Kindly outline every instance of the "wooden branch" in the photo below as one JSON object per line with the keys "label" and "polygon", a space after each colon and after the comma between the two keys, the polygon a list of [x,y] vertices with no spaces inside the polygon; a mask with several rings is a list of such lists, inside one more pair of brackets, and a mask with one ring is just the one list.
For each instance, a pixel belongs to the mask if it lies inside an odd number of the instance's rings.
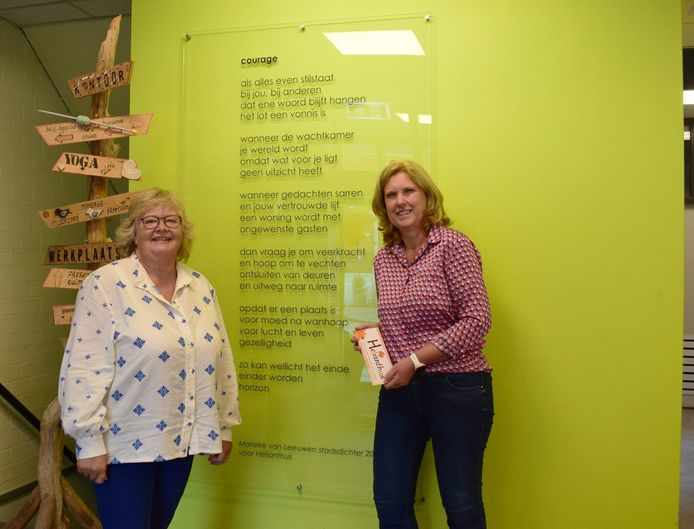
{"label": "wooden branch", "polygon": [[[96,71],[105,70],[114,66],[116,50],[120,30],[121,16],[119,15],[111,21],[105,40],[102,42],[99,53],[97,57]],[[108,116],[108,106],[110,98],[110,90],[93,95],[91,102],[91,117],[94,118]],[[111,156],[103,153],[104,156]]]}
{"label": "wooden branch", "polygon": [[20,510],[4,527],[4,529],[24,529],[35,515],[39,508],[40,500],[40,494],[39,487],[36,486]]}
{"label": "wooden branch", "polygon": [[41,503],[36,520],[36,527],[48,529],[64,529],[63,504],[60,464],[62,460],[63,432],[60,420],[60,407],[57,397],[49,405],[42,416],[41,425],[38,470],[38,485]]}
{"label": "wooden branch", "polygon": [[[115,61],[116,47],[119,35],[121,19],[120,15],[112,20],[105,39],[102,43],[97,59],[96,71],[104,70],[113,66]],[[106,219],[98,219],[88,222],[86,228],[87,242],[94,243],[107,242],[107,228]],[[91,102],[91,118],[95,119],[108,116],[108,107],[111,90],[92,95]],[[91,153],[98,156],[117,157],[120,146],[112,139],[89,142]],[[101,177],[89,176],[89,184],[88,199],[93,200],[108,196],[108,180]],[[93,264],[90,268],[97,268]]]}
{"label": "wooden branch", "polygon": [[102,529],[102,526],[99,520],[86,505],[66,480],[63,477],[61,480],[63,496],[64,501],[66,506],[81,526],[86,529]]}
{"label": "wooden branch", "polygon": [[56,398],[46,410],[42,418],[41,439],[39,457],[39,486],[35,489],[23,510],[30,514],[22,516],[20,522],[26,520],[23,525],[13,526],[17,529],[23,528],[37,510],[39,500],[41,504],[36,522],[36,527],[51,529],[66,529],[70,526],[67,516],[63,509],[63,501],[80,525],[86,529],[102,529],[102,525],[98,519],[84,503],[61,474],[60,469],[60,463],[62,454],[63,434],[60,422],[60,407]]}

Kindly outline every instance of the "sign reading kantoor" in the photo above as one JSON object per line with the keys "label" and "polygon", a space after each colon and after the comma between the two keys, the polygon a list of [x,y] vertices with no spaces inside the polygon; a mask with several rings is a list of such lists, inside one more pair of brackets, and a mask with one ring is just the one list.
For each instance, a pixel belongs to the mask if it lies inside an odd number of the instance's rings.
{"label": "sign reading kantoor", "polygon": [[131,192],[106,197],[99,199],[63,206],[59,206],[54,209],[39,211],[38,214],[50,228],[59,227],[78,223],[123,214],[129,210],[131,196],[138,192]]}
{"label": "sign reading kantoor", "polygon": [[37,125],[36,129],[47,145],[57,145],[75,143],[85,141],[93,141],[120,137],[147,134],[153,113],[142,114],[126,116],[106,117],[99,118],[97,123],[81,125],[74,121],[42,125]]}
{"label": "sign reading kantoor", "polygon": [[50,288],[67,288],[78,289],[84,280],[91,272],[90,270],[78,269],[52,268],[43,283],[43,287]]}
{"label": "sign reading kantoor", "polygon": [[121,258],[115,243],[86,243],[88,244],[72,245],[50,246],[47,251],[44,264],[51,264],[96,263],[107,263]]}
{"label": "sign reading kantoor", "polygon": [[53,309],[54,325],[70,325],[72,317],[75,309],[75,305],[57,305],[52,307]]}
{"label": "sign reading kantoor", "polygon": [[68,80],[69,87],[75,98],[79,98],[129,84],[133,65],[132,61],[117,64],[107,69],[87,74],[74,78]]}
{"label": "sign reading kantoor", "polygon": [[123,178],[133,180],[141,180],[141,172],[137,167],[135,160],[107,157],[78,153],[64,152],[55,163],[52,170],[58,172],[112,178]]}

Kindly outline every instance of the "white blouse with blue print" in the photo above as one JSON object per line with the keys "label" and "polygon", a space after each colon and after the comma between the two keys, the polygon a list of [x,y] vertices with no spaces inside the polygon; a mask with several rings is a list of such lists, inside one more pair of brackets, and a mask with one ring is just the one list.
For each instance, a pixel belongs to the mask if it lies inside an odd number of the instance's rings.
{"label": "white blouse with blue print", "polygon": [[177,280],[174,294],[170,302],[160,294],[136,256],[133,255],[99,268],[86,278],[79,290],[70,333],[61,368],[59,394],[63,426],[66,433],[77,440],[77,459],[107,454],[110,464],[172,460],[191,454],[212,454],[222,452],[221,440],[231,440],[231,427],[240,424],[237,381],[232,353],[215,291],[205,277],[177,262]]}

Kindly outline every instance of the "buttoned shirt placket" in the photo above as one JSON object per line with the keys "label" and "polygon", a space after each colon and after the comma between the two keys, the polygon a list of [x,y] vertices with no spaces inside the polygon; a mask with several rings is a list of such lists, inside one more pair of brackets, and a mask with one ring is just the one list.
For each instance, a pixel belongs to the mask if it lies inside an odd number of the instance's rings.
{"label": "buttoned shirt placket", "polygon": [[195,377],[196,356],[193,330],[184,315],[186,307],[182,306],[182,294],[189,284],[181,281],[179,276],[171,302],[167,300],[160,292],[156,285],[145,279],[138,280],[138,286],[156,299],[168,306],[173,316],[172,320],[176,322],[183,343],[179,342],[178,352],[184,356],[184,396],[185,402],[182,403],[184,407],[182,429],[179,434],[181,439],[179,451],[182,455],[186,455],[191,444],[191,440],[194,427],[196,382]]}

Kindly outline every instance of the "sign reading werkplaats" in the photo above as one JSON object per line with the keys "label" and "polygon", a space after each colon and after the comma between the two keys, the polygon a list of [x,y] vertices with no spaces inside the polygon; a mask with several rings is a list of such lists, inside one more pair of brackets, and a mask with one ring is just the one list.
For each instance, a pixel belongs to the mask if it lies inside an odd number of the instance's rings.
{"label": "sign reading werkplaats", "polygon": [[47,145],[58,145],[75,143],[85,141],[91,141],[146,134],[150,125],[153,113],[99,118],[98,123],[83,125],[73,121],[42,125],[36,125],[36,129]]}
{"label": "sign reading werkplaats", "polygon": [[123,63],[117,64],[107,69],[87,74],[74,78],[68,80],[68,84],[71,91],[75,98],[79,98],[96,93],[98,93],[129,84],[133,66],[133,61],[129,61]]}
{"label": "sign reading werkplaats", "polygon": [[108,263],[120,258],[119,252],[115,243],[88,243],[86,244],[70,245],[50,246],[45,257],[44,264],[48,265],[59,264],[69,264],[82,263],[86,264],[95,263]]}
{"label": "sign reading werkplaats", "polygon": [[57,207],[53,209],[43,210],[38,212],[39,215],[47,225],[51,228],[59,227],[78,223],[127,213],[130,205],[130,198],[138,192],[131,192],[106,197],[99,199]]}
{"label": "sign reading werkplaats", "polygon": [[132,180],[141,180],[141,172],[137,167],[135,160],[100,156],[80,153],[63,152],[53,166],[52,170],[58,172],[118,179],[122,178]]}

